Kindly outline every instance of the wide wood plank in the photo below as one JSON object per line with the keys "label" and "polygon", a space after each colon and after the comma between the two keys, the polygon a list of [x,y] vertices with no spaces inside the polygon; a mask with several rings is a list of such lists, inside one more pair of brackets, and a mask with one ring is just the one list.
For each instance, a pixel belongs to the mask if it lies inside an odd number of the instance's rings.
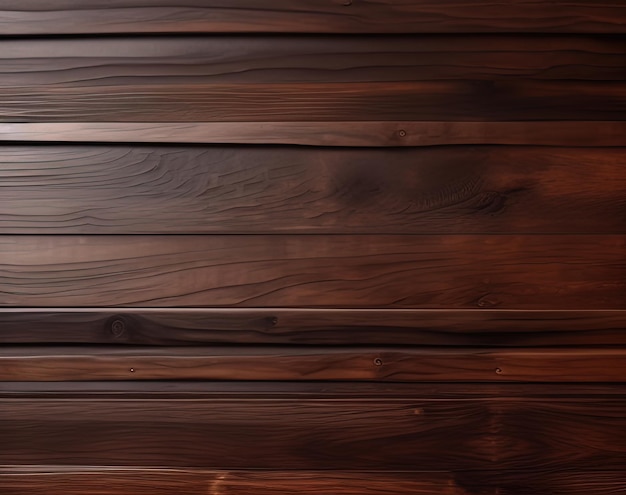
{"label": "wide wood plank", "polygon": [[235,83],[206,84],[191,82],[165,82],[159,78],[149,81],[130,81],[125,85],[103,84],[92,87],[79,80],[52,85],[37,85],[37,76],[33,75],[31,86],[0,87],[0,121],[5,122],[121,122],[260,121],[264,122],[345,120],[349,121],[394,120],[450,121],[587,120],[620,120],[626,111],[626,87],[617,81],[536,80],[519,78],[503,80],[454,80],[406,82],[318,83]]}
{"label": "wide wood plank", "polygon": [[322,83],[451,80],[459,79],[484,80],[517,78],[542,79],[621,80],[626,78],[626,68],[623,62],[626,51],[622,37],[572,36],[455,36],[323,37],[245,36],[168,38],[164,37],[32,40],[4,41],[0,57],[0,87],[57,86],[89,88],[160,84]]}
{"label": "wide wood plank", "polygon": [[342,147],[392,147],[480,144],[564,146],[576,147],[587,146],[623,146],[626,132],[626,122],[616,121],[575,121],[480,122],[421,122],[411,121],[389,122],[380,121],[360,122],[266,122],[165,122],[130,123],[126,122],[0,123],[0,141],[53,142],[173,143],[194,143],[283,144]]}
{"label": "wide wood plank", "polygon": [[349,0],[300,0],[296,3],[289,0],[273,0],[260,3],[254,0],[187,0],[184,5],[166,0],[48,0],[44,4],[37,0],[1,0],[0,5],[0,34],[64,34],[178,32],[250,32],[369,33],[496,32],[624,32],[625,4],[620,0],[605,0],[601,2],[590,0],[518,0],[499,3],[492,3],[479,0],[451,0],[444,2],[433,0],[381,0],[364,2]]}
{"label": "wide wood plank", "polygon": [[306,344],[330,345],[355,344],[460,346],[501,346],[626,345],[626,311],[570,310],[557,311],[543,310],[386,310],[251,308],[226,309],[136,308],[60,308],[53,310],[46,308],[0,308],[0,344],[46,343],[143,345],[191,345],[218,343],[259,344]]}
{"label": "wide wood plank", "polygon": [[0,466],[0,485],[3,495],[118,495],[122,493],[129,495],[170,495],[174,493],[190,495],[267,495],[269,490],[276,495],[365,495],[374,493],[381,495],[512,495],[546,493],[556,493],[570,495],[606,495],[623,494],[626,477],[622,471],[591,471],[587,470],[548,472],[510,472],[488,471],[476,473],[462,473],[394,471],[380,472],[366,471],[254,471],[232,470],[209,471],[200,469],[134,468],[99,466],[81,468],[76,466]]}
{"label": "wide wood plank", "polygon": [[[193,495],[266,495],[270,493],[278,495],[365,495],[373,492],[380,495],[466,495],[470,493],[455,483],[453,475],[448,473],[372,472],[326,471],[207,471],[196,469],[149,469],[110,467],[39,467],[25,468],[0,466],[0,485],[3,495],[121,495],[170,495],[174,494]],[[609,486],[615,475],[611,473],[610,478],[597,486]]]}
{"label": "wide wood plank", "polygon": [[416,381],[443,381],[584,382],[622,382],[626,369],[626,350],[621,348],[500,349],[410,348],[405,349],[357,347],[337,348],[295,347],[225,347],[163,348],[141,347],[129,348],[12,346],[0,348],[0,381],[127,380],[289,380]]}
{"label": "wide wood plank", "polygon": [[[491,470],[519,471],[522,483],[529,473],[556,472],[560,470],[621,470],[626,462],[626,420],[623,415],[626,399],[595,394],[578,398],[565,398],[556,393],[543,399],[511,398],[440,399],[409,394],[403,398],[323,399],[284,398],[280,399],[218,399],[209,397],[190,399],[39,399],[25,398],[2,399],[0,410],[0,463],[15,465],[39,464],[195,467],[211,469],[313,469],[434,470],[448,472]],[[483,483],[491,476],[468,476],[468,483]]]}
{"label": "wide wood plank", "polygon": [[587,309],[625,309],[626,264],[624,259],[626,240],[625,236],[546,236],[443,236],[279,235],[221,236],[0,236],[0,306],[193,306],[413,308]]}
{"label": "wide wood plank", "polygon": [[415,149],[316,149],[264,147],[62,146],[0,146],[0,182],[7,188],[0,197],[0,230],[4,233],[258,233],[281,232],[328,233],[626,233],[626,149],[620,148],[446,147]]}

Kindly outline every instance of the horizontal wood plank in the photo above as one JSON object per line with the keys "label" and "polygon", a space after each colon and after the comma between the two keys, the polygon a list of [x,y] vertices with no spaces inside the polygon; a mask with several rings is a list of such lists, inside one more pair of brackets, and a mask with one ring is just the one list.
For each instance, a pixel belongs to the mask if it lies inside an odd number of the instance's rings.
{"label": "horizontal wood plank", "polygon": [[392,122],[377,121],[361,122],[298,122],[165,122],[130,123],[126,122],[0,123],[0,141],[27,142],[186,143],[287,144],[334,147],[397,147],[476,144],[567,146],[573,147],[590,146],[620,146],[624,144],[623,137],[626,132],[626,122],[614,121],[576,121],[480,122],[431,122],[404,121]]}
{"label": "horizontal wood plank", "polygon": [[74,466],[0,466],[0,487],[5,495],[118,495],[122,493],[129,495],[170,495],[174,492],[189,495],[268,495],[268,490],[277,495],[320,495],[324,494],[353,495],[366,495],[373,492],[379,495],[515,495],[537,493],[557,493],[571,495],[611,495],[622,494],[626,476],[622,471],[590,471],[586,470],[549,472],[509,472],[487,471],[480,473],[412,472],[334,471],[251,471],[235,470],[208,471],[199,469],[131,468],[100,466],[83,468]]}
{"label": "horizontal wood plank", "polygon": [[96,86],[86,85],[79,80],[53,85],[37,85],[38,76],[34,73],[31,85],[0,87],[0,122],[170,122],[211,121],[226,122],[249,121],[275,122],[286,121],[394,121],[398,120],[437,121],[487,121],[620,120],[626,111],[626,89],[620,81],[537,80],[519,78],[504,80],[449,80],[406,82],[320,83],[238,83],[228,84],[168,83],[158,78],[151,81],[131,81],[123,85],[104,84]]}
{"label": "horizontal wood plank", "polygon": [[626,233],[626,148],[448,147],[405,149],[308,149],[289,147],[252,147],[56,146],[1,146],[0,181],[6,189],[0,197],[0,230],[4,233],[108,233],[112,234],[163,233],[266,233],[273,232],[328,233]]}
{"label": "horizontal wood plank", "polygon": [[352,348],[345,349],[228,347],[191,349],[165,348],[158,349],[142,348],[115,350],[97,348],[19,347],[0,349],[0,358],[3,368],[0,372],[0,380],[52,381],[69,380],[78,375],[83,380],[159,380],[196,379],[219,380],[334,380],[399,381],[462,381],[573,382],[621,382],[626,370],[626,351],[618,348],[570,349],[493,350],[487,349],[419,349],[415,350]]}
{"label": "horizontal wood plank", "polygon": [[499,349],[466,349],[444,348],[415,349],[352,347],[342,348],[280,347],[259,347],[129,348],[13,346],[0,349],[0,381],[127,380],[291,380],[416,381],[451,381],[462,382],[493,381],[534,382],[622,382],[626,370],[626,350],[618,348]]}
{"label": "horizontal wood plank", "polygon": [[473,80],[491,80],[523,78],[534,79],[621,80],[626,78],[626,68],[623,62],[626,51],[621,37],[574,36],[455,36],[324,37],[246,36],[165,38],[167,37],[28,40],[4,40],[0,58],[0,87],[45,86],[92,88],[158,84],[218,84],[388,82],[468,79]]}
{"label": "horizontal wood plank", "polygon": [[[558,393],[544,399],[512,398],[441,399],[411,395],[396,399],[370,397],[357,400],[336,398],[330,400],[293,398],[271,399],[216,399],[207,397],[191,399],[40,399],[24,398],[2,399],[0,410],[0,463],[13,465],[54,464],[83,466],[112,465],[131,467],[147,466],[194,467],[210,469],[313,469],[434,470],[448,472],[491,470],[517,471],[523,481],[531,473],[557,472],[564,469],[621,471],[626,460],[626,426],[623,411],[626,404],[624,397],[610,398],[597,394],[579,398],[562,398]],[[492,479],[484,474],[471,480]]]}
{"label": "horizontal wood plank", "polygon": [[63,468],[38,468],[0,467],[0,485],[3,495],[117,495],[170,495],[174,493],[188,495],[266,495],[270,493],[278,495],[319,495],[326,494],[349,495],[365,495],[372,492],[381,495],[465,495],[470,493],[455,483],[452,475],[445,473],[386,473],[331,471],[277,471],[206,471],[195,469],[132,469],[104,467],[84,468],[67,467]]}
{"label": "horizontal wood plank", "polygon": [[626,265],[624,261],[626,238],[618,235],[594,236],[541,235],[527,236],[445,236],[277,235],[221,236],[0,236],[0,306],[231,306],[266,307],[436,308],[565,309],[625,309]]}
{"label": "horizontal wood plank", "polygon": [[9,309],[3,307],[0,311],[0,344],[47,343],[142,345],[196,345],[204,343],[337,345],[358,343],[383,345],[492,346],[626,345],[626,311],[568,310],[559,311],[473,310],[403,310],[293,309],[278,308],[264,309],[186,309],[122,308],[60,309],[38,308]]}
{"label": "horizontal wood plank", "polygon": [[625,6],[621,0],[605,0],[600,3],[589,0],[518,0],[501,3],[491,3],[478,0],[465,1],[407,0],[381,0],[366,2],[346,0],[300,0],[296,3],[289,0],[273,0],[260,3],[253,0],[187,0],[184,5],[164,0],[48,0],[43,4],[37,0],[3,0],[0,4],[0,34],[9,35],[35,34],[39,35],[56,34],[203,32],[367,33],[498,32],[589,32],[602,33],[613,32],[624,33]]}

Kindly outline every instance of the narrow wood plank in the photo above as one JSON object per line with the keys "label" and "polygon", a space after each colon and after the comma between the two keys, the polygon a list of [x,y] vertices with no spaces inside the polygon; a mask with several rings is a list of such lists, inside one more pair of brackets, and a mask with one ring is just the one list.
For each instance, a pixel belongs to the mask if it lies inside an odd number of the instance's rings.
{"label": "narrow wood plank", "polygon": [[543,382],[622,382],[626,371],[626,350],[621,348],[494,349],[470,348],[385,348],[353,347],[339,348],[283,347],[205,347],[183,348],[173,347],[151,348],[137,347],[129,348],[13,346],[0,349],[0,381],[128,380],[282,380],[425,381],[450,381],[465,382],[488,381]]}
{"label": "narrow wood plank", "polygon": [[491,3],[480,0],[455,0],[443,2],[432,0],[381,0],[365,2],[346,0],[300,0],[296,3],[289,0],[274,0],[261,4],[253,0],[187,0],[184,5],[164,0],[91,0],[87,3],[83,0],[47,0],[44,6],[39,0],[1,0],[0,5],[0,35],[44,34],[143,33],[194,32],[376,33],[501,32],[570,32],[624,33],[625,6],[621,0],[605,0],[600,3],[589,0],[518,0],[501,3]]}
{"label": "narrow wood plank", "polygon": [[251,308],[227,309],[222,308],[208,309],[101,308],[73,309],[26,308],[20,309],[0,308],[0,343],[47,343],[143,345],[191,345],[218,343],[263,344],[337,345],[358,343],[384,345],[493,346],[626,345],[626,311],[570,310],[555,311],[549,310],[387,310]]}
{"label": "narrow wood plank", "polygon": [[586,146],[620,146],[624,144],[623,137],[626,132],[626,122],[616,121],[576,121],[478,122],[427,122],[406,121],[390,122],[374,121],[354,123],[337,121],[329,122],[188,122],[158,122],[132,123],[126,122],[0,123],[0,141],[31,142],[189,143],[286,144],[337,147],[394,147],[479,144],[565,146],[575,147]]}
{"label": "narrow wood plank", "polygon": [[7,186],[0,199],[0,230],[4,233],[79,233],[96,234],[179,233],[259,233],[282,232],[315,233],[626,233],[626,148],[444,147],[400,149],[344,149],[277,147],[54,146],[1,146],[0,182]]}
{"label": "narrow wood plank", "polygon": [[625,236],[570,236],[566,235],[504,236],[449,236],[271,235],[221,236],[0,236],[0,306],[208,306],[398,308],[603,309],[625,309],[626,264],[624,260],[626,240]]}
{"label": "narrow wood plank", "polygon": [[[582,398],[567,399],[556,396],[539,399],[520,398],[446,399],[427,397],[348,399],[196,399],[3,399],[0,405],[0,463],[13,465],[52,464],[85,466],[112,465],[131,467],[145,466],[194,467],[210,469],[315,469],[434,470],[449,472],[470,471],[518,471],[522,482],[527,473],[557,472],[561,470],[596,470],[621,471],[626,460],[626,420],[623,414],[626,398],[606,398],[597,394]],[[467,484],[476,483],[479,476],[468,476]]]}
{"label": "narrow wood plank", "polygon": [[452,474],[443,473],[385,473],[330,471],[261,471],[206,471],[194,469],[137,469],[101,467],[93,468],[39,468],[0,467],[0,485],[3,495],[116,495],[122,493],[129,495],[169,495],[176,493],[187,495],[262,495],[270,493],[280,495],[317,495],[326,494],[349,495],[365,495],[372,492],[382,495],[465,495],[469,492],[455,484]]}
{"label": "narrow wood plank", "polygon": [[159,37],[137,38],[59,39],[4,41],[0,57],[0,87],[51,86],[91,88],[159,84],[219,84],[388,82],[468,79],[472,80],[535,79],[621,80],[626,78],[626,68],[623,62],[626,51],[621,36],[479,36],[422,36],[363,37],[227,36],[169,38]]}
{"label": "narrow wood plank", "polygon": [[277,495],[319,495],[323,494],[366,495],[373,492],[380,495],[469,495],[478,493],[486,495],[519,495],[522,490],[526,493],[558,493],[568,495],[622,495],[626,477],[622,471],[605,471],[509,472],[488,471],[477,473],[416,472],[330,471],[251,471],[235,470],[209,471],[198,469],[130,468],[102,466],[81,468],[76,466],[0,466],[0,487],[5,495],[118,495],[122,493],[129,495],[170,495],[174,492],[189,495],[267,495],[268,490]]}
{"label": "narrow wood plank", "polygon": [[518,78],[503,80],[452,80],[405,82],[319,83],[263,83],[204,84],[192,82],[166,82],[157,77],[150,81],[132,79],[122,86],[104,82],[98,86],[87,85],[79,80],[52,85],[39,85],[35,73],[30,86],[0,87],[0,122],[172,122],[213,121],[225,122],[252,121],[272,122],[281,121],[389,121],[404,120],[433,121],[487,121],[620,120],[626,111],[626,89],[620,81],[538,80]]}

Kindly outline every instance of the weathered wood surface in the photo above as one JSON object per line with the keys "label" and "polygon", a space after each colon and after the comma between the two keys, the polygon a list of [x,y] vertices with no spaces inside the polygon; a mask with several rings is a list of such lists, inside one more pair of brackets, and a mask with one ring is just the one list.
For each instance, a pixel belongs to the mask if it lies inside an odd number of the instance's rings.
{"label": "weathered wood surface", "polygon": [[230,84],[168,83],[161,78],[118,85],[85,86],[82,81],[70,81],[54,85],[37,85],[38,75],[33,75],[33,86],[0,87],[0,122],[131,122],[256,121],[373,121],[419,120],[424,121],[485,121],[620,120],[626,111],[626,89],[620,81],[537,80],[519,78],[503,80],[449,80],[404,82],[322,83],[234,83]]}
{"label": "weathered wood surface", "polygon": [[345,83],[455,80],[544,79],[609,80],[620,81],[626,78],[626,67],[623,62],[626,51],[622,37],[574,36],[447,36],[433,36],[345,37],[226,36],[170,38],[165,37],[76,39],[4,40],[0,58],[0,87],[39,86],[52,90],[54,86],[89,88],[126,86],[160,84],[175,84]]}
{"label": "weathered wood surface", "polygon": [[593,309],[625,309],[626,264],[624,260],[626,237],[618,235],[591,236],[545,235],[521,236],[454,236],[273,235],[215,236],[0,236],[0,306],[206,306],[408,308]]}
{"label": "weathered wood surface", "polygon": [[296,3],[289,0],[270,0],[262,2],[251,0],[187,0],[184,5],[166,0],[47,0],[45,4],[38,0],[1,0],[0,5],[0,34],[16,35],[33,34],[38,35],[57,34],[203,32],[370,33],[495,32],[626,33],[624,21],[626,10],[623,0],[543,0],[539,1],[519,0],[496,3],[483,1],[391,0],[362,1],[344,0],[300,0]]}
{"label": "weathered wood surface", "polygon": [[0,146],[0,183],[5,187],[0,199],[0,230],[4,233],[129,233],[256,233],[281,232],[328,233],[626,233],[626,152],[623,148],[441,147],[410,149],[343,149],[279,147],[243,147],[56,146]]}
{"label": "weathered wood surface", "polygon": [[334,345],[353,344],[457,346],[461,345],[518,347],[523,346],[604,345],[626,345],[626,310],[558,310],[386,310],[251,308],[224,309],[220,308],[203,309],[97,308],[74,309],[70,308],[1,308],[0,313],[0,343],[61,343],[141,345],[191,345],[218,343],[259,344],[303,344]]}
{"label": "weathered wood surface", "polygon": [[561,470],[594,470],[623,471],[626,455],[625,399],[593,395],[575,398],[562,398],[558,393],[544,399],[515,398],[445,399],[411,396],[395,399],[305,399],[301,398],[263,399],[215,399],[210,397],[190,399],[35,399],[23,398],[3,399],[0,409],[0,463],[15,465],[48,464],[86,466],[96,465],[194,467],[213,469],[340,469],[471,471],[557,472]]}
{"label": "weathered wood surface", "polygon": [[475,348],[380,348],[360,347],[330,348],[308,347],[200,347],[188,348],[162,347],[157,349],[150,347],[127,348],[12,346],[0,349],[0,381],[129,380],[302,380],[405,381],[444,381],[467,382],[488,381],[541,382],[621,382],[626,372],[626,349],[618,348],[493,349]]}
{"label": "weathered wood surface", "polygon": [[360,471],[251,471],[231,470],[209,471],[198,469],[132,468],[102,466],[86,468],[70,466],[36,466],[30,467],[0,466],[0,485],[3,495],[120,495],[169,495],[173,493],[188,495],[268,495],[268,486],[274,495],[366,495],[372,493],[383,495],[530,495],[556,493],[570,495],[610,495],[623,494],[626,477],[622,471],[590,471],[584,470],[555,472],[504,472],[463,473],[394,471],[386,472]]}
{"label": "weathered wood surface", "polygon": [[0,141],[33,142],[180,143],[291,144],[300,145],[344,147],[394,147],[481,144],[567,146],[573,147],[590,146],[622,146],[626,132],[626,122],[610,121],[444,122],[424,122],[410,121],[388,122],[382,121],[358,122],[302,122],[168,122],[132,123],[126,122],[0,123]]}

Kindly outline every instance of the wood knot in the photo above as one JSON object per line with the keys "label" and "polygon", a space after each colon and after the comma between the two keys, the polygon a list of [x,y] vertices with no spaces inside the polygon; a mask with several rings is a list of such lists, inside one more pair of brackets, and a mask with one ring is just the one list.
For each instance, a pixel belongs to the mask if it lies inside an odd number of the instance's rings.
{"label": "wood knot", "polygon": [[110,327],[110,331],[114,338],[119,338],[123,336],[126,330],[126,323],[121,318],[116,318],[111,322]]}
{"label": "wood knot", "polygon": [[382,366],[383,364],[383,362],[381,358],[375,358],[373,362],[374,362],[374,365],[378,366]]}

